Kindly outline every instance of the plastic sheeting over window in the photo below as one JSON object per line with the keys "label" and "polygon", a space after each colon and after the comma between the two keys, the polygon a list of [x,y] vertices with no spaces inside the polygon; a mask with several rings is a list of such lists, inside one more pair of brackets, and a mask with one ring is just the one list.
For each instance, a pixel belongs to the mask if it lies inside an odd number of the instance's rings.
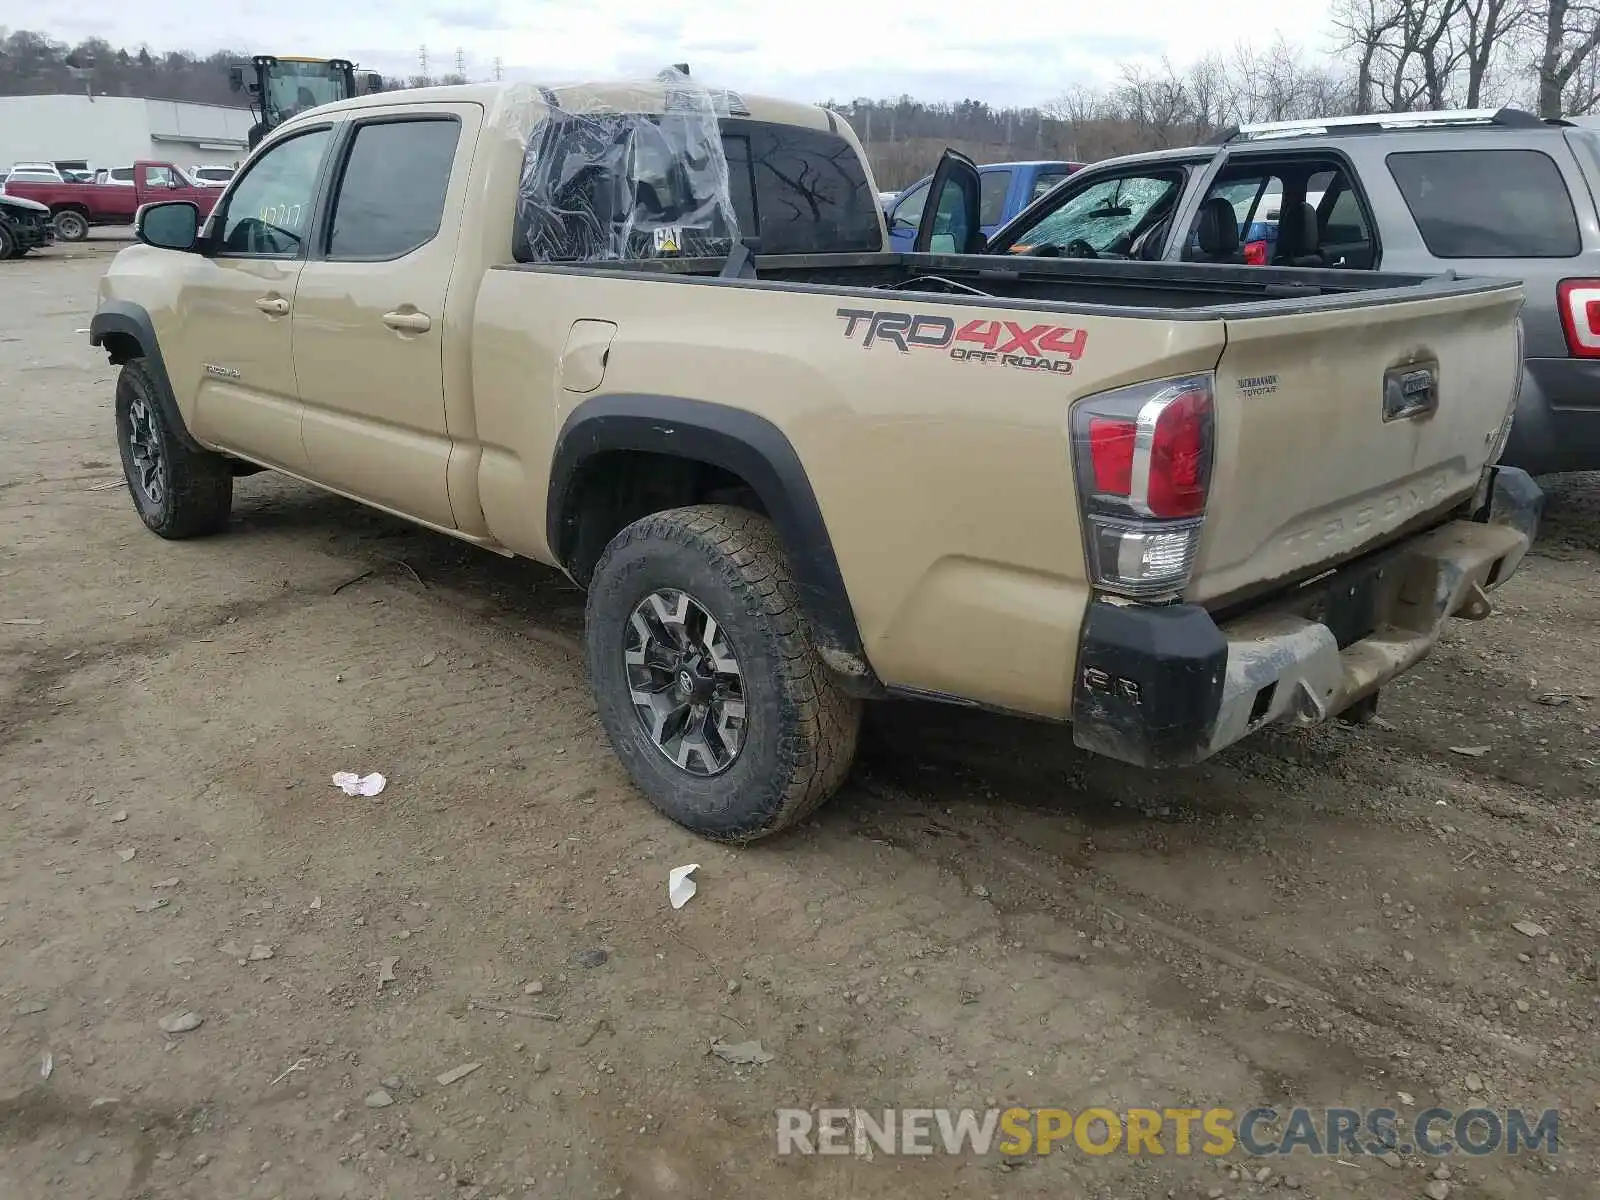
{"label": "plastic sheeting over window", "polygon": [[549,110],[529,133],[517,204],[514,249],[518,261],[586,261],[726,254],[741,237],[719,122],[720,114],[741,111],[741,102],[731,93],[710,91],[677,70],[668,70],[652,84],[639,84],[636,103],[620,104],[614,88],[606,102],[590,101],[574,109],[569,100],[587,89],[563,89],[569,102],[553,90],[542,93]]}

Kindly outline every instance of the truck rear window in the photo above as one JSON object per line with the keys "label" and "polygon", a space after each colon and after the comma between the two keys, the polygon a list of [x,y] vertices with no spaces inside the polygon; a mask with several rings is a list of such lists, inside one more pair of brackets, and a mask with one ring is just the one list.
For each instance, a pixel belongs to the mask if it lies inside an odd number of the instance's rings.
{"label": "truck rear window", "polygon": [[839,134],[733,117],[720,119],[720,140],[728,168],[726,201],[707,193],[713,173],[693,158],[693,130],[662,128],[663,137],[641,137],[658,119],[626,116],[552,117],[533,131],[526,160],[512,251],[517,261],[575,261],[725,254],[733,245],[730,213],[739,235],[764,255],[882,250],[879,208],[855,149]]}
{"label": "truck rear window", "polygon": [[722,120],[722,139],[729,166],[731,191],[742,237],[759,239],[759,254],[866,252],[882,250],[879,209],[856,151],[842,136],[817,130],[738,119]]}
{"label": "truck rear window", "polygon": [[1520,149],[1393,152],[1385,160],[1429,251],[1438,258],[1547,258],[1576,256],[1581,247],[1578,225],[1567,187],[1555,162],[1542,151]]}

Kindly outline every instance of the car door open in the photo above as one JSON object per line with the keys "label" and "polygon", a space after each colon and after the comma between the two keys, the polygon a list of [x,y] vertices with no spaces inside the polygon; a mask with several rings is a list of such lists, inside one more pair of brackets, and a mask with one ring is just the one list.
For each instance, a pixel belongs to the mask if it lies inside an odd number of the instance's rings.
{"label": "car door open", "polygon": [[922,213],[913,247],[919,253],[971,254],[981,252],[985,241],[980,226],[981,190],[980,173],[971,159],[957,151],[945,149],[929,186],[928,198]]}

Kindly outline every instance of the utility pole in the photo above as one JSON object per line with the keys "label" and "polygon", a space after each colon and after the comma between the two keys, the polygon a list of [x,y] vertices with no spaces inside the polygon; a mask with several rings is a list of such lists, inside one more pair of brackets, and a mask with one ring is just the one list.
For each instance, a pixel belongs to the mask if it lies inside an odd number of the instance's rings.
{"label": "utility pole", "polygon": [[429,57],[427,46],[424,43],[419,49],[418,58],[420,73],[424,80],[428,79]]}
{"label": "utility pole", "polygon": [[496,82],[502,81],[503,75],[503,66],[501,57],[496,56],[493,61],[493,77]]}
{"label": "utility pole", "polygon": [[456,74],[464,80],[466,77],[466,56],[463,48],[457,47],[455,54],[455,58]]}

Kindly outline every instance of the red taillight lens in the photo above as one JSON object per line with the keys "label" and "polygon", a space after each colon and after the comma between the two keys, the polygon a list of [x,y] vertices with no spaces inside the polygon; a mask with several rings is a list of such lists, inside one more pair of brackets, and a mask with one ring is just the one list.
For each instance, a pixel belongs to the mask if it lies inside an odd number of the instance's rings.
{"label": "red taillight lens", "polygon": [[1600,279],[1566,279],[1558,283],[1558,306],[1569,354],[1575,357],[1600,358]]}
{"label": "red taillight lens", "polygon": [[1243,249],[1245,265],[1258,266],[1268,265],[1268,245],[1266,241],[1258,240],[1245,243]]}
{"label": "red taillight lens", "polygon": [[1151,514],[1161,518],[1195,517],[1203,514],[1206,505],[1209,458],[1209,430],[1212,421],[1210,392],[1196,388],[1182,393],[1163,407],[1155,422],[1145,503]]}
{"label": "red taillight lens", "polygon": [[1132,420],[1093,416],[1088,421],[1088,437],[1095,492],[1127,498],[1131,491],[1137,424]]}
{"label": "red taillight lens", "polygon": [[1198,550],[1209,487],[1214,436],[1213,375],[1205,374],[1140,383],[1085,397],[1074,404],[1069,420],[1075,460],[1075,475],[1092,577],[1097,588],[1137,599],[1171,598],[1182,593]]}

